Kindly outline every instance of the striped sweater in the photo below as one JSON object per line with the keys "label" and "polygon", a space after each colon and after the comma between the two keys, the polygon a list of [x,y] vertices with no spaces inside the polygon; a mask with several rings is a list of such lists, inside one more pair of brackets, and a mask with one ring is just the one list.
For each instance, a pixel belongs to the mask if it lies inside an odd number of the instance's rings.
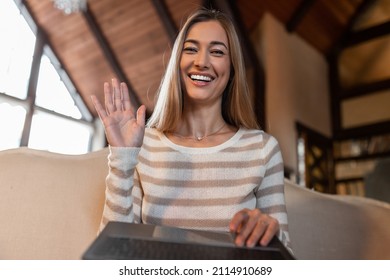
{"label": "striped sweater", "polygon": [[235,213],[245,208],[257,208],[275,218],[279,221],[280,229],[279,237],[287,247],[290,247],[289,240],[287,215],[284,198],[283,165],[281,153],[276,139],[262,131],[240,128],[234,136],[227,141],[215,147],[197,148],[184,147],[174,144],[163,134],[155,129],[147,128],[145,132],[144,142],[142,148],[130,148],[110,147],[110,153],[108,157],[109,172],[106,181],[106,199],[101,226],[101,230],[109,220],[162,225],[194,229],[222,231],[228,231],[228,225]]}

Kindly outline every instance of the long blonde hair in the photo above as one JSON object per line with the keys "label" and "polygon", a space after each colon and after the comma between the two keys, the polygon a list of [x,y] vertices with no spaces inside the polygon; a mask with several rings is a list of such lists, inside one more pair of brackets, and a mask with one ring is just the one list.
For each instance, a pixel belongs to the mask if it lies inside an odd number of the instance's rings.
{"label": "long blonde hair", "polygon": [[147,123],[148,127],[153,127],[163,132],[171,131],[175,129],[179,122],[183,111],[183,92],[179,67],[183,46],[189,30],[196,23],[215,20],[219,22],[224,29],[227,35],[230,50],[231,70],[230,78],[222,97],[221,109],[223,118],[227,123],[236,127],[243,127],[255,129],[259,128],[253,108],[251,97],[247,83],[246,74],[242,52],[239,40],[232,21],[223,13],[215,10],[201,9],[191,15],[184,24],[175,41],[165,74],[160,85],[158,92],[158,98],[153,112]]}

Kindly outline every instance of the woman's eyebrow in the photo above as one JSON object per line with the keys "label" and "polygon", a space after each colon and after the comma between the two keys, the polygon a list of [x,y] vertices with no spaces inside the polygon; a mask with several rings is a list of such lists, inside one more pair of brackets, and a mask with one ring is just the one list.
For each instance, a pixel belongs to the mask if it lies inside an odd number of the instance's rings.
{"label": "woman's eyebrow", "polygon": [[227,50],[228,48],[224,42],[218,41],[213,41],[209,44],[214,45],[221,45],[225,47]]}
{"label": "woman's eyebrow", "polygon": [[[224,42],[218,41],[212,41],[211,40],[210,45],[221,45],[225,47],[227,50],[228,48]],[[197,40],[191,39],[186,39],[184,43],[192,43],[198,45],[199,45],[199,42]]]}

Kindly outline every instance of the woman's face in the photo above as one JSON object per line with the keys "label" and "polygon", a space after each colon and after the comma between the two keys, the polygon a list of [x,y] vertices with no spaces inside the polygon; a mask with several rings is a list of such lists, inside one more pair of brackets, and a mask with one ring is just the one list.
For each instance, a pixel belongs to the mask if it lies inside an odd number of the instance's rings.
{"label": "woman's face", "polygon": [[193,101],[200,102],[212,102],[216,100],[220,100],[228,82],[229,78],[231,65],[229,51],[228,39],[225,31],[217,21],[208,21],[194,24],[189,30],[188,34],[185,40],[180,62],[180,70],[184,88],[187,98]]}

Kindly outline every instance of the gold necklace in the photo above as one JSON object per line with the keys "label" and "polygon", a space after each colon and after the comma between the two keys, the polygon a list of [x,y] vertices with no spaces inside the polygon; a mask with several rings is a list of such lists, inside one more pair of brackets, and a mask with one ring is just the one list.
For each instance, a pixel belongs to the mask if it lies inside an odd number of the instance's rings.
{"label": "gold necklace", "polygon": [[206,138],[210,136],[218,134],[225,126],[226,124],[224,121],[223,125],[214,132],[207,135],[201,136],[183,136],[179,134],[175,133],[172,132],[171,134],[180,138],[187,139],[193,139],[197,141],[201,141]]}

